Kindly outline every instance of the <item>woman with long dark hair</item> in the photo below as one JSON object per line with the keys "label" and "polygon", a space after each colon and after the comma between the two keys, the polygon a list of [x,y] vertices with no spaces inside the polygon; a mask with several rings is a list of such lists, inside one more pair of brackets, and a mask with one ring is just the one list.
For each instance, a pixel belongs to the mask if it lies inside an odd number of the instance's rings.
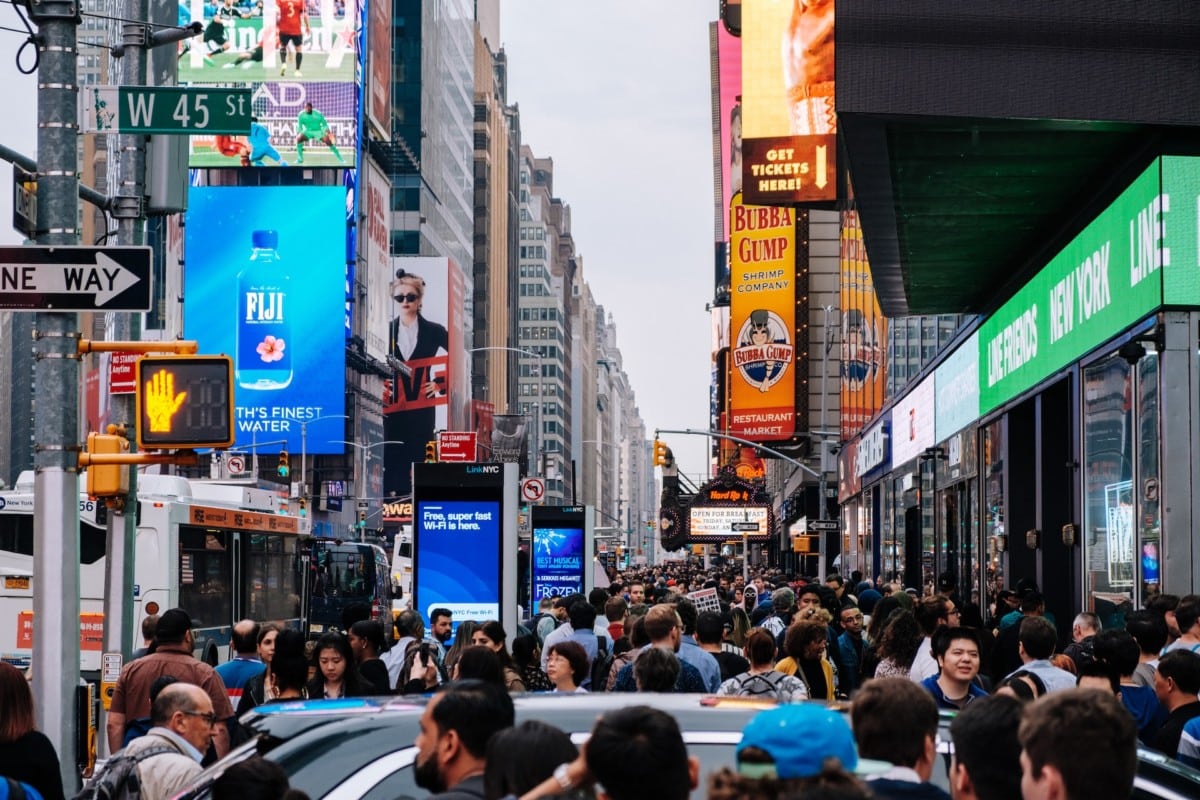
{"label": "woman with long dark hair", "polygon": [[383,695],[391,693],[390,681],[386,666],[379,656],[388,649],[382,624],[376,620],[360,620],[351,626],[348,638],[365,689],[369,694]]}
{"label": "woman with long dark hair", "polygon": [[44,800],[64,800],[64,794],[58,757],[49,738],[34,728],[35,722],[33,696],[28,683],[21,672],[8,663],[0,662],[0,775],[28,784],[42,794]]}
{"label": "woman with long dark hair", "polygon": [[235,713],[237,717],[257,706],[273,698],[271,674],[271,664],[273,659],[277,638],[280,632],[279,627],[272,623],[265,623],[260,626],[257,641],[257,652],[260,659],[267,665],[265,670],[247,681],[243,688]]}
{"label": "woman with long dark hair", "polygon": [[493,620],[485,622],[473,633],[473,644],[477,646],[484,646],[496,653],[502,667],[506,687],[510,693],[519,692],[525,692],[527,688],[513,660],[509,654],[505,644],[507,635],[501,623]]}
{"label": "woman with long dark hair", "polygon": [[274,653],[270,665],[270,696],[264,703],[278,703],[307,697],[307,685],[309,678],[309,659],[305,656],[306,644],[304,636],[298,631],[289,629],[278,632]]}
{"label": "woman with long dark hair", "polygon": [[308,685],[308,696],[312,699],[334,698],[360,696],[364,694],[362,683],[349,642],[346,637],[339,633],[334,632],[321,635],[314,648],[312,664],[316,667],[317,673]]}
{"label": "woman with long dark hair", "polygon": [[509,795],[520,797],[538,786],[552,776],[557,765],[574,762],[579,752],[567,733],[556,727],[537,720],[527,720],[519,725],[497,732],[488,743],[484,776],[484,787],[487,800],[498,800]]}
{"label": "woman with long dark hair", "polygon": [[875,677],[908,677],[910,668],[923,639],[923,635],[919,625],[911,611],[902,610],[893,614],[884,630],[879,649],[880,662],[875,672]]}
{"label": "woman with long dark hair", "polygon": [[527,692],[553,691],[554,686],[540,667],[540,654],[536,638],[532,635],[515,636],[512,646],[512,656],[514,664],[520,674]]}
{"label": "woman with long dark hair", "polygon": [[465,620],[460,623],[454,632],[454,642],[447,652],[444,659],[444,667],[447,675],[453,676],[454,665],[464,649],[473,645],[473,634],[479,627],[479,623],[472,620]]}

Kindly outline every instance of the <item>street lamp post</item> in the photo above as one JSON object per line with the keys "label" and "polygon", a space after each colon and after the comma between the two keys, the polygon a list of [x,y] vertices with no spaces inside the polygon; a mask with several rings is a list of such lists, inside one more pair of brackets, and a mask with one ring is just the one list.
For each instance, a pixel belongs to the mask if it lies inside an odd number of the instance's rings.
{"label": "street lamp post", "polygon": [[[405,444],[405,442],[397,440],[387,440],[366,444],[362,444],[346,440],[328,440],[332,443],[339,443],[357,448],[361,453],[361,472],[356,470],[355,482],[356,500],[361,503],[367,499],[366,488],[367,465],[366,461],[368,451],[376,447],[391,444]],[[360,541],[363,534],[360,529]]]}
{"label": "street lamp post", "polygon": [[349,419],[348,415],[322,415],[310,419],[301,421],[301,485],[300,499],[305,501],[305,506],[307,506],[307,494],[306,490],[308,485],[307,478],[306,448],[307,432],[307,423],[314,422],[324,419],[331,419],[336,418]]}
{"label": "street lamp post", "polygon": [[542,456],[543,435],[541,417],[543,368],[544,358],[541,352],[532,349],[502,346],[483,346],[467,349],[467,353],[491,351],[504,351],[513,352],[537,358],[537,401],[535,409],[535,423],[537,427],[533,443],[534,449],[534,456],[537,462],[535,474],[541,475],[543,471]]}

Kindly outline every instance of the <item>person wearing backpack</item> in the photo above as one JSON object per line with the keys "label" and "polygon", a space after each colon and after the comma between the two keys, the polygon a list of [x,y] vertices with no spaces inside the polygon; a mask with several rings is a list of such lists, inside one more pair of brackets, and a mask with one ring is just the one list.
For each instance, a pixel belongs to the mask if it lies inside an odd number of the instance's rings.
{"label": "person wearing backpack", "polygon": [[[146,735],[136,739],[113,757],[75,800],[169,800],[202,771],[201,761],[214,737],[218,723],[211,699],[201,687],[183,682],[177,682],[164,687],[155,700],[150,714],[153,726]],[[134,769],[140,782],[140,791],[129,781]],[[105,786],[114,791],[107,795],[102,791]]]}
{"label": "person wearing backpack", "polygon": [[747,696],[777,700],[783,704],[808,699],[807,687],[800,679],[774,669],[775,653],[775,640],[768,631],[758,627],[748,634],[745,647],[745,655],[750,664],[750,669],[725,681],[719,687],[716,694],[726,696]]}

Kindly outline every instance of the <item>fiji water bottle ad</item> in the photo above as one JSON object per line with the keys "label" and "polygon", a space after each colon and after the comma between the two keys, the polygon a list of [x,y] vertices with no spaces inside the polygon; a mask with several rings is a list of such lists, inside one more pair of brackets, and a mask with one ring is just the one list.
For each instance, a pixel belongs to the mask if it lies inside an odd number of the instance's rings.
{"label": "fiji water bottle ad", "polygon": [[346,189],[342,187],[192,187],[185,226],[184,336],[197,341],[201,354],[229,354],[234,358],[237,446],[282,441],[287,449],[301,449],[301,423],[307,423],[307,453],[342,452],[344,399],[341,382],[328,379],[344,370],[344,319],[346,264]]}

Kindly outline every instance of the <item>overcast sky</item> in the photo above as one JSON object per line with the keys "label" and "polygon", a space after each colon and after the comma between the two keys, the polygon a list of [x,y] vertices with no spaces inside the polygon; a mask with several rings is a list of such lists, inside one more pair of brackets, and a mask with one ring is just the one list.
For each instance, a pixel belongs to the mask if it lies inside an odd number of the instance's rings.
{"label": "overcast sky", "polygon": [[[501,38],[509,63],[509,101],[520,104],[522,140],[537,156],[554,158],[554,193],[572,208],[572,234],[594,297],[615,318],[622,357],[650,437],[656,427],[707,429],[710,373],[710,316],[704,305],[713,297],[713,188],[708,22],[717,17],[717,0],[501,0]],[[706,437],[663,435],[686,474],[706,473]]]}
{"label": "overcast sky", "polygon": [[[712,170],[709,65],[707,23],[716,16],[717,0],[502,0],[501,36],[510,64],[509,100],[520,105],[523,141],[540,157],[554,158],[554,193],[572,208],[573,235],[594,297],[615,318],[622,357],[650,437],[655,428],[708,428],[710,322],[704,303],[711,299],[713,280]],[[33,157],[36,153],[36,80],[16,72],[14,57],[24,36],[0,29],[0,100],[5,111],[0,141]],[[706,472],[706,439],[694,436],[664,435],[688,475]],[[21,242],[11,227],[11,167],[0,163],[0,243]],[[0,4],[0,27],[22,27],[10,3]]]}

